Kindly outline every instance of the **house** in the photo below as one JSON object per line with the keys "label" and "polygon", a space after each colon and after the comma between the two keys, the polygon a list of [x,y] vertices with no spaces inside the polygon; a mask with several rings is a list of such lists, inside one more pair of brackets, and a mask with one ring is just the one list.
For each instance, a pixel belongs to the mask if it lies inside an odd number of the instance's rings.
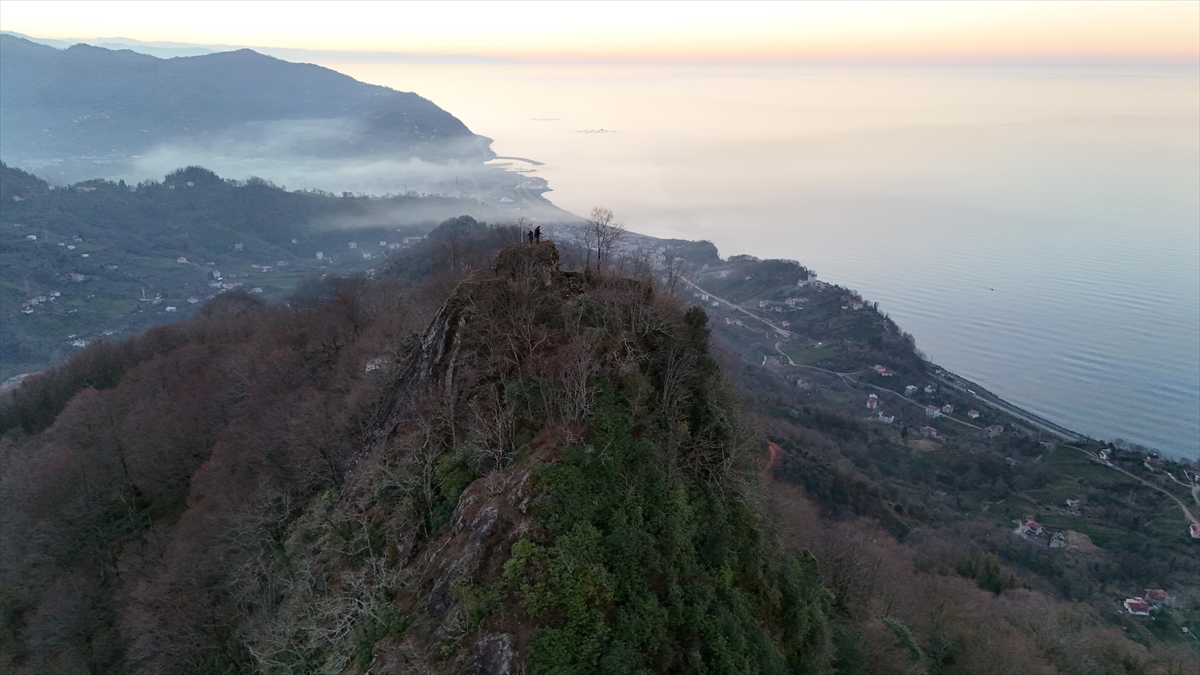
{"label": "house", "polygon": [[1066,548],[1068,544],[1065,534],[1061,531],[1056,531],[1051,534],[1051,537],[1049,543],[1049,548],[1053,549]]}
{"label": "house", "polygon": [[908,385],[905,389],[905,396],[913,396],[917,393],[918,389],[917,385]]}
{"label": "house", "polygon": [[953,414],[954,406],[949,404],[944,404],[941,409],[942,414],[948,415]]}
{"label": "house", "polygon": [[712,301],[711,304],[712,307],[719,307],[720,303],[717,301]]}
{"label": "house", "polygon": [[1158,469],[1160,465],[1160,461],[1158,456],[1154,455],[1147,455],[1143,462],[1143,466],[1147,469],[1152,471]]}
{"label": "house", "polygon": [[1023,526],[1029,534],[1033,534],[1034,536],[1038,536],[1043,533],[1045,528],[1040,524],[1032,520],[1028,520],[1022,524]]}
{"label": "house", "polygon": [[924,393],[928,395],[935,393],[935,388],[931,385],[927,385],[924,389]]}
{"label": "house", "polygon": [[864,307],[863,303],[859,301],[852,301],[850,304],[850,308],[855,311],[860,310]]}
{"label": "house", "polygon": [[1172,599],[1168,593],[1162,589],[1146,589],[1144,596],[1145,601],[1152,606],[1160,606],[1165,604],[1169,604]]}
{"label": "house", "polygon": [[790,321],[784,320],[785,321],[781,321],[781,325],[786,328],[791,326],[790,325]]}
{"label": "house", "polygon": [[937,438],[938,436],[937,431],[934,427],[926,426],[921,428],[921,433],[923,437],[930,438]]}
{"label": "house", "polygon": [[234,250],[237,251],[241,251],[245,248],[243,243],[235,243],[234,246]]}
{"label": "house", "polygon": [[349,249],[357,249],[357,242],[355,241],[350,241],[348,245]]}
{"label": "house", "polygon": [[167,306],[164,311],[167,312],[172,313],[177,311],[177,307],[175,306]]}
{"label": "house", "polygon": [[1109,457],[1111,453],[1111,449],[1106,448],[1099,450],[1099,456],[1100,460],[1106,463],[1109,461]]}
{"label": "house", "polygon": [[317,252],[316,253],[316,259],[319,260],[323,260],[324,256],[323,252],[319,251]]}
{"label": "house", "polygon": [[877,363],[873,368],[878,374],[885,377],[889,377],[894,375],[894,372],[887,368]]}
{"label": "house", "polygon": [[176,259],[176,262],[181,264],[185,264],[188,262],[186,257],[181,256]]}
{"label": "house", "polygon": [[993,425],[985,428],[985,432],[988,437],[994,437],[1000,435],[1004,430],[1004,425]]}
{"label": "house", "polygon": [[709,294],[705,293],[701,293],[700,296],[701,301],[706,302],[707,302],[711,299],[710,298]]}
{"label": "house", "polygon": [[1200,523],[1192,523],[1189,527],[1189,531],[1191,538],[1196,539],[1200,539]]}
{"label": "house", "polygon": [[892,424],[895,420],[895,415],[888,415],[881,411],[877,413],[877,419],[881,422],[887,424]]}
{"label": "house", "polygon": [[870,394],[866,402],[866,407],[873,410],[878,408],[879,400],[877,394]]}
{"label": "house", "polygon": [[759,308],[766,308],[768,304],[768,301],[764,300],[760,300],[758,304],[759,304]]}
{"label": "house", "polygon": [[1130,614],[1137,616],[1149,616],[1151,607],[1143,598],[1129,598],[1124,601],[1123,606]]}
{"label": "house", "polygon": [[929,418],[935,419],[941,416],[941,411],[937,407],[933,406],[925,406],[925,416]]}
{"label": "house", "polygon": [[1068,513],[1072,515],[1078,515],[1081,507],[1081,500],[1077,499],[1073,500],[1067,498],[1066,503]]}
{"label": "house", "polygon": [[811,389],[811,384],[807,383],[801,378],[796,380],[796,386],[802,390],[807,390]]}
{"label": "house", "polygon": [[980,416],[980,412],[974,409],[968,410],[967,416],[971,419],[978,419]]}

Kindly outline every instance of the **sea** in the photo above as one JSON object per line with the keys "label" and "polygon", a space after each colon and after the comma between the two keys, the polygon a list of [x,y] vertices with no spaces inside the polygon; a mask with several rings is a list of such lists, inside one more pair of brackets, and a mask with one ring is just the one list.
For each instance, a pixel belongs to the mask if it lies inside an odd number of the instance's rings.
{"label": "sea", "polygon": [[460,63],[363,63],[332,61],[320,63],[361,80],[420,94],[462,119],[474,132],[490,137],[497,154],[538,161],[504,160],[549,182],[552,202],[579,215],[598,205],[611,208],[629,229],[654,236],[712,240],[723,254],[797,259],[825,280],[856,289],[910,333],[927,358],[1052,421],[1095,438],[1139,444],[1175,458],[1200,458],[1200,66],[1146,65],[863,66]]}

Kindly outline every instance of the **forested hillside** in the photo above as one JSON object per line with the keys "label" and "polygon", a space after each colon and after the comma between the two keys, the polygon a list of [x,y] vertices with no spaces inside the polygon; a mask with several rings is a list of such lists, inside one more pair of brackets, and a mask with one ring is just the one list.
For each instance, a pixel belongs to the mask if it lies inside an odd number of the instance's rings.
{"label": "forested hillside", "polygon": [[280,300],[309,275],[363,271],[378,266],[388,254],[411,244],[444,218],[466,212],[481,218],[508,216],[471,200],[412,194],[379,198],[308,191],[288,191],[261,180],[230,181],[197,166],[178,170],[157,181],[134,185],[98,180],[56,188],[30,173],[0,164],[0,314],[4,327],[0,344],[0,379],[54,365],[82,344],[101,338],[119,339],[190,313],[202,301],[226,289],[241,287],[262,294],[266,300]]}
{"label": "forested hillside", "polygon": [[[1070,595],[1020,559],[1043,560],[1039,553],[932,481],[968,476],[1044,482],[1022,440],[997,448],[966,433],[911,447],[901,427],[865,422],[849,399],[860,383],[849,374],[809,377],[803,390],[775,364],[744,356],[761,349],[722,308],[695,304],[675,266],[655,267],[636,255],[576,268],[562,264],[558,243],[527,245],[520,230],[457,218],[441,224],[417,249],[395,256],[372,278],[329,275],[284,304],[270,305],[239,289],[218,295],[193,316],[116,344],[92,344],[65,365],[26,381],[0,403],[1,596],[0,667],[13,672],[198,673],[962,673],[1190,673],[1198,653],[1186,634],[1148,628]],[[817,358],[865,358],[890,358],[922,375],[912,344],[882,315],[830,309],[840,320],[813,311],[812,327],[793,316],[789,329],[823,328],[840,347]],[[1174,589],[1177,605],[1155,614],[1163,623],[1187,621],[1196,597]],[[1064,557],[1084,579],[1108,549]],[[796,294],[797,264],[770,263]],[[815,310],[830,289],[812,289],[804,311]]]}

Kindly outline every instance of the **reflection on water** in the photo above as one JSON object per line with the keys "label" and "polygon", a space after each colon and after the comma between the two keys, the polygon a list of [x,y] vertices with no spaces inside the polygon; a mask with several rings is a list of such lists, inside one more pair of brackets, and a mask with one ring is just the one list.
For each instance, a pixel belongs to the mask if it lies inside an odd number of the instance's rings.
{"label": "reflection on water", "polygon": [[739,252],[799,259],[827,279],[857,288],[916,336],[919,347],[938,363],[1068,427],[1102,438],[1124,437],[1178,455],[1200,455],[1200,82],[1194,69],[914,68],[326,64],[359,79],[419,93],[461,117],[475,132],[493,137],[498,154],[543,161],[535,169],[555,190],[547,196],[566,209],[583,214],[595,203],[612,207],[633,229],[656,235],[712,239],[726,255]]}

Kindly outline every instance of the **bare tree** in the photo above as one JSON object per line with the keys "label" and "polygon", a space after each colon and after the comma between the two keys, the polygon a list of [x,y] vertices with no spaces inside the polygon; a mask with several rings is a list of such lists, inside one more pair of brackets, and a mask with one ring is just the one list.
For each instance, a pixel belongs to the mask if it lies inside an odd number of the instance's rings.
{"label": "bare tree", "polygon": [[665,289],[668,294],[674,296],[678,291],[680,287],[685,269],[685,263],[684,259],[676,257],[671,259],[665,267]]}
{"label": "bare tree", "polygon": [[623,224],[615,220],[612,210],[604,207],[596,206],[592,210],[584,226],[584,239],[587,250],[587,257],[586,264],[590,269],[593,250],[595,252],[596,270],[603,270],[605,266],[611,264],[611,255],[616,246],[624,237],[626,233]]}

